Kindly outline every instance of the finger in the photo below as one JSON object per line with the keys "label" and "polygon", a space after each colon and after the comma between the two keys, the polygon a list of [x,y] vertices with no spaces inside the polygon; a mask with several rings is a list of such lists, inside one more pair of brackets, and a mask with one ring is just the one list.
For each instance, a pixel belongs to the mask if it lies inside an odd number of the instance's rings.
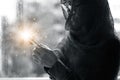
{"label": "finger", "polygon": [[51,50],[48,46],[43,44],[39,44],[41,49],[47,50]]}
{"label": "finger", "polygon": [[32,50],[35,51],[40,52],[47,49],[44,48],[42,47],[36,47]]}
{"label": "finger", "polygon": [[34,57],[32,57],[32,59],[35,63],[39,63],[39,61]]}
{"label": "finger", "polygon": [[41,61],[41,57],[37,54],[33,55],[33,57],[39,61]]}
{"label": "finger", "polygon": [[33,57],[33,62],[36,64],[41,64],[40,61],[39,61],[34,58]]}
{"label": "finger", "polygon": [[36,55],[39,54],[40,56],[41,49],[37,48],[34,48],[33,52],[35,53],[32,55]]}
{"label": "finger", "polygon": [[33,55],[37,54],[38,52],[37,48],[34,48],[33,50],[34,54]]}
{"label": "finger", "polygon": [[35,56],[32,57],[34,63],[37,64],[39,64],[40,66],[41,62],[41,59]]}
{"label": "finger", "polygon": [[41,56],[45,53],[49,53],[50,51],[50,50],[43,48],[38,48],[36,47],[34,51],[34,53],[40,55]]}
{"label": "finger", "polygon": [[32,57],[33,62],[38,63],[40,62],[34,57]]}

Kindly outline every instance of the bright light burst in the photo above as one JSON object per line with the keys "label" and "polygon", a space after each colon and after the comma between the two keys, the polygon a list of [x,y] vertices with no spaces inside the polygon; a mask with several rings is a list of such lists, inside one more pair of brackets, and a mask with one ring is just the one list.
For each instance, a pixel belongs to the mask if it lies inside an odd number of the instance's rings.
{"label": "bright light burst", "polygon": [[35,40],[35,36],[37,36],[33,30],[28,28],[26,29],[23,28],[23,29],[19,31],[19,36],[17,37],[19,37],[21,42],[27,43],[31,43],[34,38]]}
{"label": "bright light burst", "polygon": [[32,38],[32,33],[28,30],[24,30],[20,32],[20,35],[21,39],[22,39],[26,42],[31,40]]}

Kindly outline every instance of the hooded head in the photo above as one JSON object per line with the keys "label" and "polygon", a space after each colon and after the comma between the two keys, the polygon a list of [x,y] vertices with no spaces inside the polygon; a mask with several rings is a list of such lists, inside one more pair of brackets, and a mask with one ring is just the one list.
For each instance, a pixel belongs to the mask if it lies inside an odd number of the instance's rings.
{"label": "hooded head", "polygon": [[[81,39],[85,38],[84,39],[83,41],[92,39],[95,40],[96,38],[97,37],[102,36],[101,40],[102,39],[115,35],[114,34],[114,24],[113,20],[109,6],[108,1],[106,0],[73,0],[71,5],[72,9],[71,8],[70,14],[67,19],[65,28],[70,31],[73,35],[76,35],[76,37]],[[98,39],[100,40],[99,37]],[[93,42],[95,42],[94,40]]]}

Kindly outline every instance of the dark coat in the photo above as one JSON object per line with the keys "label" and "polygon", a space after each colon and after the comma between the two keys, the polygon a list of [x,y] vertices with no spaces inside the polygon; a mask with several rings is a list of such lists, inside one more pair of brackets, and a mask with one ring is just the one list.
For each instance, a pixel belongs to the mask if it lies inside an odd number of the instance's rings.
{"label": "dark coat", "polygon": [[72,5],[72,9],[70,14],[66,22],[66,29],[70,31],[69,32],[65,39],[59,44],[57,49],[54,52],[58,55],[59,59],[53,66],[52,68],[45,68],[46,71],[50,76],[53,80],[115,80],[117,76],[119,65],[119,56],[120,44],[118,39],[115,35],[114,33],[113,22],[109,7],[107,0],[74,0]]}

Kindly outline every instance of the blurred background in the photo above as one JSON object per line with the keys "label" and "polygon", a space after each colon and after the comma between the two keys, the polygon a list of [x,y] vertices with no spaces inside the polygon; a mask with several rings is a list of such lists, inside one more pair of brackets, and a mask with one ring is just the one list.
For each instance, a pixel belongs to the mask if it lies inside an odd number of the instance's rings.
{"label": "blurred background", "polygon": [[[41,64],[36,64],[32,61],[31,54],[32,56],[34,46],[32,46],[23,42],[20,41],[19,37],[21,36],[17,35],[19,30],[24,27],[27,27],[27,29],[31,29],[37,33],[37,34],[35,35],[39,37],[35,38],[38,43],[42,43],[48,46],[52,49],[54,49],[56,46],[62,39],[66,33],[65,29],[64,28],[65,20],[63,16],[61,7],[60,6],[60,0],[2,0],[0,3],[0,19],[1,17],[0,24],[1,22],[0,29],[0,77],[48,77],[48,75],[44,72],[43,67]],[[109,0],[110,7],[114,18],[115,24],[116,35],[120,38],[120,9],[119,11],[120,5],[120,1],[118,0]]]}

